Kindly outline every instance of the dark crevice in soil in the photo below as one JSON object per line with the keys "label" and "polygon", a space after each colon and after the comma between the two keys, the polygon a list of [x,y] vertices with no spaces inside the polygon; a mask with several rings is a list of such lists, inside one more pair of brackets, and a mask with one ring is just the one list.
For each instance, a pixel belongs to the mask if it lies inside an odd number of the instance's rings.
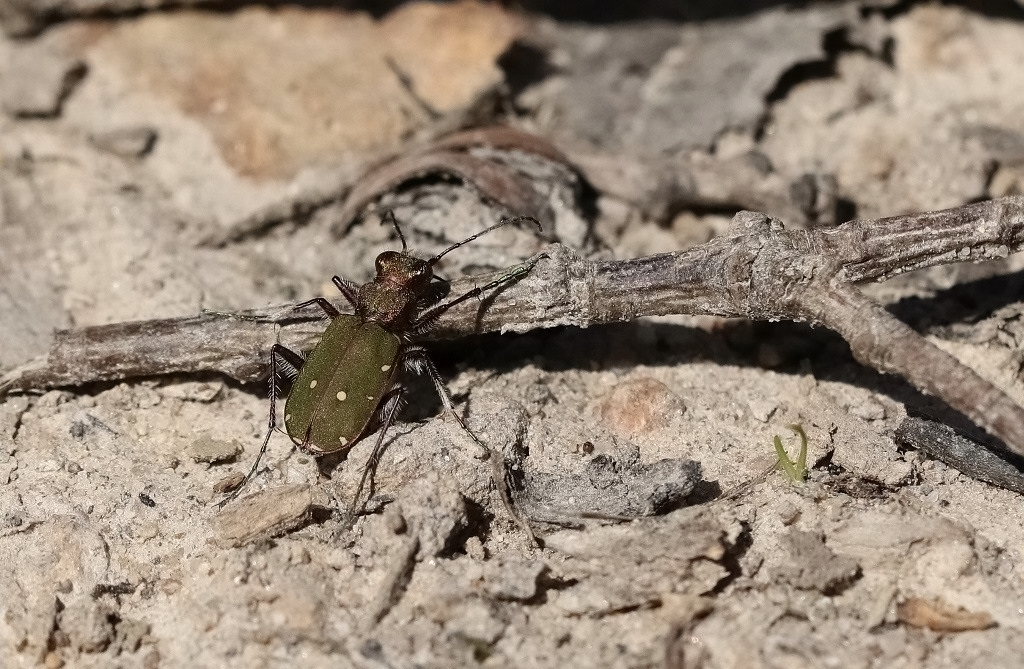
{"label": "dark crevice in soil", "polygon": [[781,75],[775,86],[766,96],[766,102],[770,105],[787,97],[792,90],[799,84],[814,80],[831,78],[837,75],[836,65],[839,57],[844,53],[854,51],[865,51],[864,49],[849,43],[846,28],[841,28],[825,33],[822,38],[822,44],[826,57],[820,60],[803,62],[795,64]]}
{"label": "dark crevice in soil", "polygon": [[508,88],[509,96],[513,99],[517,98],[522,91],[554,74],[558,71],[554,64],[549,59],[547,50],[540,46],[531,43],[525,40],[517,40],[497,59],[497,64],[504,74],[505,83]]}
{"label": "dark crevice in soil", "polygon": [[489,510],[477,502],[463,496],[463,500],[466,508],[467,523],[460,531],[451,537],[443,555],[450,556],[457,554],[466,554],[466,542],[473,536],[478,537],[482,543],[486,544],[491,534],[495,515]]}
{"label": "dark crevice in soil", "polygon": [[675,0],[639,0],[635,2],[619,2],[615,0],[579,0],[575,2],[566,2],[562,0],[520,0],[514,4],[529,11],[544,14],[561,21],[600,24],[657,20],[679,23],[739,18],[778,7],[797,9],[812,4],[808,2],[795,2],[783,0],[690,0],[686,2]]}
{"label": "dark crevice in soil", "polygon": [[725,554],[721,561],[722,566],[727,570],[727,575],[716,584],[710,594],[717,595],[722,594],[729,586],[744,574],[740,563],[741,559],[753,544],[753,532],[748,522],[741,522],[742,527],[733,544],[727,546]]}

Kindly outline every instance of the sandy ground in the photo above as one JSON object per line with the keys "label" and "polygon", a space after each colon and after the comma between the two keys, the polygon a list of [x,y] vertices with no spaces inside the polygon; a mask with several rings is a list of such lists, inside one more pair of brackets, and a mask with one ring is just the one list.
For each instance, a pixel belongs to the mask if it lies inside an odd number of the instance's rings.
{"label": "sandy ground", "polygon": [[[380,464],[368,513],[347,531],[341,520],[372,444],[364,441],[326,475],[278,434],[249,496],[219,511],[217,483],[249,467],[266,426],[266,388],[209,375],[142,379],[10,396],[0,403],[0,641],[4,666],[137,667],[1017,667],[1024,652],[1024,521],[1020,495],[974,480],[895,441],[894,431],[908,413],[943,418],[942,410],[902,382],[859,367],[839,337],[799,325],[734,323],[678,315],[601,328],[480,337],[437,346],[434,354],[470,426],[515,466],[522,504],[546,543],[532,548],[499,503],[489,469],[454,423],[433,418],[441,405],[419,382]],[[34,35],[0,38],[0,369],[44,353],[54,328],[269,305],[331,292],[331,274],[367,281],[375,254],[397,242],[372,214],[335,237],[332,206],[216,249],[199,240],[312,185],[355,178],[362,164],[438,128],[499,120],[549,136],[572,154],[638,161],[758,157],[779,183],[822,174],[834,183],[834,220],[940,208],[1024,191],[1024,10],[1009,2],[987,13],[953,4],[854,2],[674,16],[668,11],[604,22],[565,12],[510,13],[494,5],[410,3],[380,13],[249,6],[223,11],[174,10],[69,18]],[[1024,404],[1024,258],[939,268],[867,289],[903,318]],[[553,207],[548,229],[586,254],[624,258],[687,247],[722,231],[737,206],[686,207],[599,189]],[[433,253],[501,214],[463,184],[428,179],[389,196],[415,249]],[[508,266],[542,245],[523,231],[507,230],[445,259],[449,277]],[[812,469],[804,485],[773,471],[775,434],[795,448],[790,423],[807,431]],[[594,510],[642,516],[625,524],[579,517]],[[828,217],[806,216],[792,225],[829,225]]]}

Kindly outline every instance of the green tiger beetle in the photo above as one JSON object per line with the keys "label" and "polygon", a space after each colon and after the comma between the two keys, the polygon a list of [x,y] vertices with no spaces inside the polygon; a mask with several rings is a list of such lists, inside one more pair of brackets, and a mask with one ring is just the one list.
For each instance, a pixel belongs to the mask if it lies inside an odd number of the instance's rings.
{"label": "green tiger beetle", "polygon": [[[385,434],[394,421],[405,390],[399,375],[406,370],[428,374],[443,404],[444,416],[451,416],[485,454],[490,452],[456,413],[449,390],[424,348],[414,341],[451,307],[520,278],[530,271],[537,260],[513,267],[497,278],[452,299],[440,300],[440,287],[448,283],[433,273],[434,265],[448,253],[499,227],[528,222],[542,229],[537,219],[525,216],[506,218],[425,260],[412,255],[393,212],[386,211],[383,222],[392,224],[401,242],[403,251],[384,251],[375,258],[376,278],[360,286],[335,275],[331,280],[354,310],[354,314],[341,314],[332,303],[321,296],[295,305],[295,309],[316,305],[330,321],[318,344],[306,358],[276,342],[270,352],[270,404],[268,430],[256,459],[245,478],[221,505],[233,500],[255,475],[277,425],[278,372],[294,379],[284,405],[284,431],[298,449],[317,458],[347,449],[379,428],[378,437],[359,482],[350,511],[350,519],[360,511],[356,506],[368,476],[382,454]],[[528,525],[513,509],[503,476],[497,483],[505,507],[521,527],[533,538]]]}

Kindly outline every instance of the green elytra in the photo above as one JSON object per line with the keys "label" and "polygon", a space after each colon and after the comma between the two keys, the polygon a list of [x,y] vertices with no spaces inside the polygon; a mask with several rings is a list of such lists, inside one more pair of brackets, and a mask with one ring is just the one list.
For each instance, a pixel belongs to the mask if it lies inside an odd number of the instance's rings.
{"label": "green elytra", "polygon": [[358,441],[369,428],[383,397],[391,387],[398,368],[396,362],[403,343],[399,337],[373,322],[364,322],[356,315],[339,315],[333,319],[317,345],[307,358],[293,384],[285,405],[285,427],[290,438],[300,448],[318,454],[336,452]]}
{"label": "green elytra", "polygon": [[[381,453],[385,433],[392,424],[404,390],[399,377],[404,368],[418,368],[430,375],[446,412],[484,449],[455,411],[450,394],[427,353],[413,339],[454,305],[522,277],[531,270],[536,260],[512,267],[495,279],[447,301],[436,299],[439,278],[433,274],[433,265],[444,255],[499,227],[525,221],[541,227],[533,217],[506,218],[425,260],[408,253],[406,241],[392,212],[387,211],[383,221],[392,223],[402,244],[402,251],[385,251],[375,259],[376,277],[360,287],[336,275],[332,281],[356,312],[344,315],[322,296],[299,304],[296,309],[316,304],[331,321],[318,343],[307,358],[279,344],[272,345],[270,358],[271,386],[268,431],[255,461],[242,483],[220,504],[231,501],[255,475],[276,425],[277,376],[281,368],[295,376],[285,404],[285,431],[296,446],[316,457],[346,449],[379,428],[378,438],[356,492],[353,509],[368,475]],[[501,488],[503,501],[515,519],[530,533],[529,527],[512,511],[505,488]]]}

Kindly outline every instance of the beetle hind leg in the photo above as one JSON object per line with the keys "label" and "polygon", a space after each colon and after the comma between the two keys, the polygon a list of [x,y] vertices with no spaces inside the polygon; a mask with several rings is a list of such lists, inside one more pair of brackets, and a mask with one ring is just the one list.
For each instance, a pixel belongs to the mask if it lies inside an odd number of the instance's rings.
{"label": "beetle hind leg", "polygon": [[218,503],[218,507],[222,507],[237,497],[244,488],[255,476],[258,470],[258,466],[266,452],[271,437],[277,427],[276,410],[276,402],[278,391],[278,382],[277,378],[279,371],[294,377],[304,362],[302,356],[280,344],[276,343],[271,347],[270,356],[269,395],[270,405],[267,431],[256,458],[247,474],[239,485],[222,500]]}
{"label": "beetle hind leg", "polygon": [[404,388],[398,387],[390,391],[384,396],[379,414],[381,418],[378,436],[373,449],[364,467],[348,513],[344,522],[344,527],[351,527],[356,517],[361,514],[367,502],[359,503],[365,485],[369,482],[370,486],[370,497],[372,497],[373,485],[373,479],[385,446],[384,440],[387,432],[393,424],[404,393]]}

